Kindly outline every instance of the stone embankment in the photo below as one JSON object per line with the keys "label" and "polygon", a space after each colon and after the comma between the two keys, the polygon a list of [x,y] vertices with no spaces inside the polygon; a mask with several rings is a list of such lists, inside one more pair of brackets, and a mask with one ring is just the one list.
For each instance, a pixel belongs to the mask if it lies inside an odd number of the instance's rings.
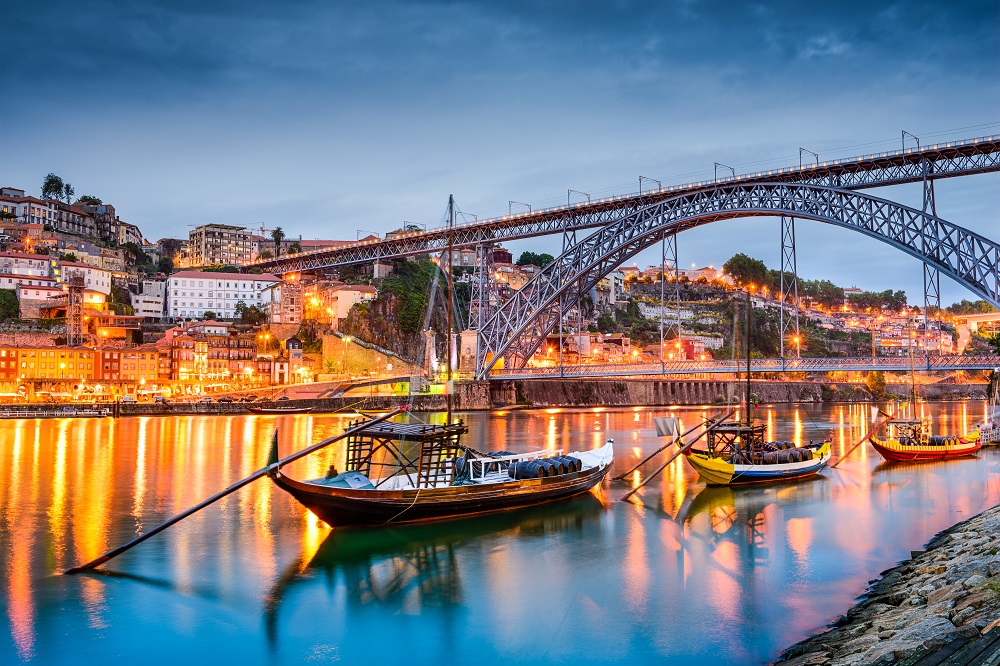
{"label": "stone embankment", "polygon": [[967,642],[989,632],[995,637],[1000,630],[1000,510],[999,505],[941,533],[928,544],[926,552],[915,553],[913,558],[887,571],[872,585],[864,599],[835,622],[832,629],[799,643],[785,651],[777,663],[786,666],[826,665],[833,666],[882,666],[899,662],[913,663],[924,656],[944,650],[959,641]]}

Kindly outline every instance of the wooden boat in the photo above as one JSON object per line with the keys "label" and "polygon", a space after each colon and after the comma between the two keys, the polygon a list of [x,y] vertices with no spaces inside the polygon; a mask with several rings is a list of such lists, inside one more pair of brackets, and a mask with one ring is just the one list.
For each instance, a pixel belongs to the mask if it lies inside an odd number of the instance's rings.
{"label": "wooden boat", "polygon": [[[613,463],[613,445],[611,441],[596,450],[574,452],[560,458],[561,452],[548,450],[522,454],[504,452],[485,454],[460,444],[460,436],[468,431],[462,421],[440,426],[385,421],[354,434],[348,439],[346,472],[338,473],[332,468],[325,478],[302,481],[290,478],[278,468],[269,473],[273,481],[330,526],[377,525],[452,518],[537,505],[586,493],[602,481]],[[578,461],[573,471],[554,462],[560,459]]]}
{"label": "wooden boat", "polygon": [[929,424],[922,420],[901,420],[892,422],[892,427],[896,430],[895,435],[883,440],[872,435],[869,440],[878,453],[888,461],[898,462],[911,461],[928,461],[945,460],[973,455],[982,447],[979,429],[963,436],[939,437],[930,436]]}
{"label": "wooden boat", "polygon": [[764,442],[765,427],[751,419],[750,364],[750,314],[752,307],[749,291],[746,291],[746,381],[744,394],[745,418],[737,421],[710,421],[706,426],[707,447],[704,451],[690,448],[683,451],[687,460],[706,484],[715,486],[792,481],[815,475],[825,467],[831,458],[831,443],[829,439],[819,444],[796,448],[792,442]]}
{"label": "wooden boat", "polygon": [[804,447],[793,447],[790,442],[764,442],[764,426],[755,424],[722,423],[716,425],[708,434],[708,447],[704,450],[690,449],[684,453],[687,460],[706,484],[714,486],[790,481],[815,475],[825,467],[831,458],[831,444],[829,440]]}
{"label": "wooden boat", "polygon": [[245,409],[250,412],[255,414],[268,415],[297,414],[303,414],[313,412],[316,407],[272,407],[250,406],[246,406]]}

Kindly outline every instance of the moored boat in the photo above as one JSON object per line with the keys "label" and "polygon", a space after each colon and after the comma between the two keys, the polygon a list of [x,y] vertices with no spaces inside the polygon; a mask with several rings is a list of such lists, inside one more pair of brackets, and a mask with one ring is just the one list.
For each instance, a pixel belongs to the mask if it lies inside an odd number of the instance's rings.
{"label": "moored boat", "polygon": [[899,462],[928,461],[946,460],[974,455],[982,446],[979,429],[975,430],[963,436],[931,436],[928,423],[921,420],[900,420],[891,423],[896,432],[885,439],[880,439],[873,435],[868,439],[879,454],[888,461]]}
{"label": "moored boat", "polygon": [[790,481],[815,475],[825,467],[831,458],[831,442],[827,440],[821,443],[800,447],[793,446],[791,442],[764,442],[764,425],[746,425],[738,423],[721,423],[708,433],[708,447],[704,450],[691,449],[685,452],[686,459],[706,484],[715,486]]}
{"label": "moored boat", "polygon": [[291,478],[277,468],[269,474],[273,481],[330,526],[375,525],[451,518],[537,505],[586,493],[601,482],[613,464],[613,445],[610,441],[598,450],[572,452],[564,457],[560,451],[545,450],[521,454],[505,452],[485,454],[460,444],[460,436],[468,430],[461,422],[440,426],[385,421],[348,438],[346,471],[341,473],[332,468],[325,478],[302,481]]}
{"label": "moored boat", "polygon": [[250,412],[255,414],[268,415],[297,414],[303,414],[313,412],[316,407],[272,407],[250,406],[246,406],[245,409]]}

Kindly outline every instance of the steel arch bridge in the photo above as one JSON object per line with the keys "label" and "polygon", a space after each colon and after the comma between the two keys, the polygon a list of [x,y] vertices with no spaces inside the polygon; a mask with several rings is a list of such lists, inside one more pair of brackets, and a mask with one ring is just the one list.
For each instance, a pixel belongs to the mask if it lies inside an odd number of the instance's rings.
{"label": "steel arch bridge", "polygon": [[547,334],[578,298],[614,269],[665,236],[721,220],[766,216],[783,216],[805,218],[857,231],[895,247],[949,276],[996,307],[1000,307],[1000,244],[926,212],[844,188],[795,183],[754,182],[697,190],[658,201],[621,215],[566,251],[493,312],[479,330],[476,375],[484,379],[502,356],[505,368],[522,368]]}

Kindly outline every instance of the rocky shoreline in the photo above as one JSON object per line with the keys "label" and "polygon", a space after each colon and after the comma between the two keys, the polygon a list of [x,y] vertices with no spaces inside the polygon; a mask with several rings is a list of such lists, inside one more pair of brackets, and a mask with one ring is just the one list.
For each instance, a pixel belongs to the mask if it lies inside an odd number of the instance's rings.
{"label": "rocky shoreline", "polygon": [[913,658],[942,648],[957,640],[969,640],[991,631],[1000,631],[1000,505],[939,533],[931,540],[925,551],[913,553],[913,558],[883,572],[862,600],[836,621],[828,631],[809,638],[785,650],[776,663],[785,666],[810,666],[822,664],[833,666],[882,666]]}

